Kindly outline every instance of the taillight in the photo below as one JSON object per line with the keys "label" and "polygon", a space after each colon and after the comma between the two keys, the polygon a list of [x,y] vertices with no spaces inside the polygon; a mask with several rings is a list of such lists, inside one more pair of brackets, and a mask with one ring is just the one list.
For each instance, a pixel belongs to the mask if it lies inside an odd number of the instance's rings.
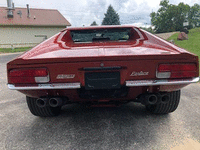
{"label": "taillight", "polygon": [[10,70],[8,75],[9,83],[44,83],[49,82],[49,77],[48,72],[46,68],[36,68],[32,69],[33,68],[29,69],[16,69]]}
{"label": "taillight", "polygon": [[34,77],[43,76],[47,76],[48,74],[47,70],[42,68],[43,69],[39,68],[41,69],[16,69],[12,70],[9,72],[9,76],[16,77]]}
{"label": "taillight", "polygon": [[186,64],[161,64],[158,66],[157,73],[157,78],[184,78],[195,77],[197,74],[197,68],[196,64],[190,63]]}

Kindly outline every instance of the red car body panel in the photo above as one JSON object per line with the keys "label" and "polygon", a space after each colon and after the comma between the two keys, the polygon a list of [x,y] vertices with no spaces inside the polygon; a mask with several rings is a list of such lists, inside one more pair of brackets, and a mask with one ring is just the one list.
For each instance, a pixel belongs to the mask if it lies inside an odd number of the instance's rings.
{"label": "red car body panel", "polygon": [[[194,77],[199,77],[199,69],[198,57],[193,54],[147,32],[138,28],[131,26],[102,26],[98,27],[69,28],[62,31],[48,40],[31,49],[7,64],[8,76],[8,84],[12,84],[8,73],[13,69],[30,68],[47,68],[49,73],[50,80],[47,84],[80,83],[81,87],[85,88],[85,72],[120,72],[120,82],[121,86],[126,86],[127,81],[159,80],[156,75],[159,64],[192,63],[196,65],[197,69]],[[131,34],[135,35],[127,41],[115,42],[111,41],[90,43],[74,43],[70,35],[70,31],[79,30],[84,30],[103,29],[106,28],[110,28],[114,29],[123,28],[131,28]],[[126,101],[135,99],[139,95],[148,91],[153,92],[165,92],[176,91],[189,84],[190,83],[184,83],[180,84],[169,84],[138,86],[129,87],[127,96],[118,98],[109,98],[109,100],[117,100]],[[74,101],[88,101],[88,100],[80,97],[79,93],[79,89],[38,89],[28,90],[30,89],[17,89],[28,96],[37,98],[47,96],[65,96]],[[100,70],[88,71],[84,68],[99,68],[102,67],[121,67],[115,70]],[[22,84],[18,83],[13,86],[20,87],[38,86],[38,84]],[[72,75],[73,77],[64,78],[65,75]],[[174,79],[172,81],[179,80],[183,79]],[[148,76],[144,74],[148,72]]]}

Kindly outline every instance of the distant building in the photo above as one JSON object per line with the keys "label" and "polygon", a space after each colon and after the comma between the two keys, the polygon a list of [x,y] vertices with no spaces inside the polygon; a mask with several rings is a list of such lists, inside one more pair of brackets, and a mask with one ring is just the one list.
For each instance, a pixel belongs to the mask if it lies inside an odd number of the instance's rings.
{"label": "distant building", "polygon": [[[10,10],[6,7],[0,7],[0,48],[15,47],[28,47],[33,46],[52,36],[68,26],[72,26],[71,25],[62,15],[58,10],[50,9],[33,9],[32,7],[30,10],[27,4],[27,8],[15,8]],[[12,11],[10,16],[9,11],[11,11]]]}

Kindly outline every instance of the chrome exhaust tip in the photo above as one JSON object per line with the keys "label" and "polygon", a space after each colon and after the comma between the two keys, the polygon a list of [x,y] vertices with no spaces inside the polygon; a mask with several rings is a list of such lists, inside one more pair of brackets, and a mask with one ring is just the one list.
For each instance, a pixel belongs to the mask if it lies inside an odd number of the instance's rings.
{"label": "chrome exhaust tip", "polygon": [[170,100],[170,99],[169,95],[165,94],[166,95],[162,95],[161,99],[161,103],[165,104],[169,102]]}
{"label": "chrome exhaust tip", "polygon": [[53,107],[58,107],[63,105],[63,100],[60,98],[50,98],[49,103],[50,106]]}
{"label": "chrome exhaust tip", "polygon": [[36,104],[38,107],[42,107],[41,108],[46,106],[48,102],[48,99],[46,98],[39,98],[36,100]]}
{"label": "chrome exhaust tip", "polygon": [[148,103],[151,105],[153,105],[157,103],[158,99],[156,95],[152,94],[150,95],[149,95],[148,99]]}
{"label": "chrome exhaust tip", "polygon": [[140,97],[141,101],[142,104],[145,105],[153,105],[157,103],[158,101],[158,97],[154,94],[145,94]]}

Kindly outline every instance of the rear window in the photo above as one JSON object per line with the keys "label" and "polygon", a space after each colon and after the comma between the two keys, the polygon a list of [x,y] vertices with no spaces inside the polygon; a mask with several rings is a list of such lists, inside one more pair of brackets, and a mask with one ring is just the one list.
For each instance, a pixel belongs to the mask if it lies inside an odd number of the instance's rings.
{"label": "rear window", "polygon": [[78,43],[83,43],[103,41],[125,41],[129,40],[130,36],[131,29],[129,28],[121,28],[119,29],[107,29],[89,30],[74,30],[70,31],[70,32],[73,42]]}

